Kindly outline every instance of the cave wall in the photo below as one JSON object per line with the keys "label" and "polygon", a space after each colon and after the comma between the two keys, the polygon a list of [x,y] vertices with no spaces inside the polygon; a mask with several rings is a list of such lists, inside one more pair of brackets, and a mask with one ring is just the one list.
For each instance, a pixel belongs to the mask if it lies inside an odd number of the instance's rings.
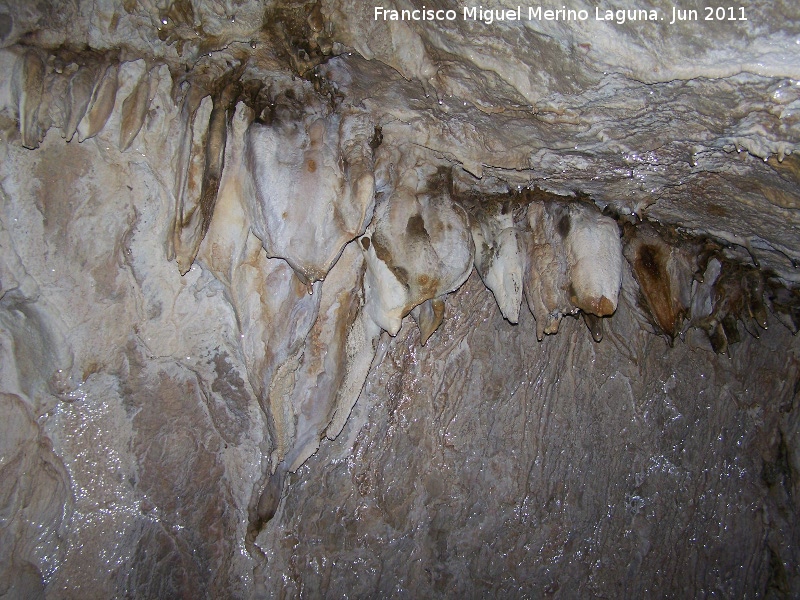
{"label": "cave wall", "polygon": [[[225,597],[247,589],[248,560],[241,558],[252,480],[260,477],[263,416],[249,386],[238,350],[236,320],[219,284],[197,267],[183,278],[164,258],[164,241],[169,222],[167,204],[159,194],[157,177],[142,160],[113,162],[104,144],[68,145],[56,138],[35,153],[5,145],[3,163],[3,257],[14,259],[4,273],[3,320],[3,393],[9,407],[24,407],[30,444],[39,454],[15,443],[16,421],[4,424],[3,487],[7,492],[6,517],[16,528],[5,531],[2,545],[15,560],[5,564],[2,592],[15,599],[47,582],[47,597],[161,597],[188,596]],[[17,579],[20,566],[41,571],[38,585]]]}
{"label": "cave wall", "polygon": [[597,344],[579,319],[567,319],[560,334],[536,343],[534,322],[528,313],[517,327],[509,324],[496,310],[491,296],[474,276],[448,303],[444,326],[423,348],[413,325],[388,342],[383,362],[372,372],[346,436],[310,460],[290,483],[293,491],[264,535],[268,558],[280,569],[264,571],[269,589],[288,588],[290,594],[372,597],[411,595],[417,597],[611,597],[793,595],[797,585],[796,468],[798,345],[784,328],[772,327],[768,338],[746,340],[729,359],[642,332],[631,305],[624,302]]}
{"label": "cave wall", "polygon": [[[794,5],[745,3],[751,21],[704,30],[653,23],[381,23],[345,2],[126,2],[0,4],[0,175],[0,598],[528,597],[649,596],[795,597],[800,595],[798,540],[800,341],[798,172],[800,15]],[[104,73],[114,74],[115,94],[102,112],[96,96]],[[604,256],[576,256],[578,224]],[[594,305],[574,290],[596,284],[610,292]],[[532,297],[555,295],[544,313]],[[563,230],[546,219],[571,214]]]}
{"label": "cave wall", "polygon": [[[396,338],[383,333],[364,390],[343,432],[289,477],[280,509],[248,549],[246,529],[254,488],[267,466],[264,416],[253,393],[236,339],[239,328],[222,286],[198,265],[183,277],[163,257],[169,206],[157,192],[157,177],[135,158],[124,164],[108,161],[102,142],[73,146],[53,138],[35,152],[5,145],[3,165],[4,255],[18,258],[13,275],[21,284],[3,297],[3,476],[6,510],[4,592],[10,598],[43,589],[52,598],[101,597],[423,596],[647,595],[661,593],[737,596],[798,591],[796,507],[800,459],[796,447],[800,361],[798,339],[773,318],[759,340],[745,334],[728,356],[680,338],[673,344],[649,331],[629,266],[625,269],[620,307],[606,323],[603,341],[595,342],[580,319],[566,317],[558,334],[537,342],[535,320],[524,310],[517,326],[505,320],[475,272],[460,290],[447,298],[443,325],[422,347],[417,325],[408,317]],[[130,185],[135,194],[114,193]]]}

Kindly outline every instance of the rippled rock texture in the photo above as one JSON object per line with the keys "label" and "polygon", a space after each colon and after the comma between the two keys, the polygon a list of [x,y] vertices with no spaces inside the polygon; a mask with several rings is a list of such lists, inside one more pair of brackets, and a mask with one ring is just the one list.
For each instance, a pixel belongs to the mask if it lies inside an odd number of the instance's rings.
{"label": "rippled rock texture", "polygon": [[679,596],[788,594],[797,586],[796,471],[797,400],[798,346],[782,327],[761,341],[747,340],[728,360],[647,334],[638,329],[628,303],[623,303],[598,345],[580,321],[567,318],[560,333],[537,344],[533,319],[526,313],[519,326],[509,325],[493,307],[493,299],[474,277],[448,302],[443,328],[422,348],[415,327],[406,327],[389,343],[383,361],[370,378],[345,437],[327,453],[313,457],[291,482],[293,491],[264,535],[268,558],[280,569],[261,571],[268,584],[297,594],[368,597],[410,595],[418,597],[586,597],[590,596],[641,597],[671,593]]}
{"label": "rippled rock texture", "polygon": [[[621,1],[614,8],[656,11],[664,21],[468,18],[453,1],[454,22],[376,19],[373,6],[347,1],[108,0],[0,4],[0,598],[539,597],[800,597],[800,445],[800,271],[800,8],[791,3],[743,2],[743,19],[671,23],[671,4]],[[576,0],[568,8],[594,14],[594,4]],[[419,3],[397,0],[386,9],[411,9]]]}

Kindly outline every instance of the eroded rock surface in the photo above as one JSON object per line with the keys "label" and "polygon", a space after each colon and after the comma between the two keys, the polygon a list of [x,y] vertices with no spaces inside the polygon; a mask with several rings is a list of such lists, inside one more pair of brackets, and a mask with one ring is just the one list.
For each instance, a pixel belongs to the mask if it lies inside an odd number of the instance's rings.
{"label": "eroded rock surface", "polygon": [[314,457],[291,479],[291,493],[262,536],[272,566],[257,571],[267,585],[295,595],[456,597],[463,596],[537,597],[543,595],[640,597],[671,590],[675,595],[793,593],[798,549],[794,522],[798,461],[791,447],[797,432],[798,345],[790,333],[770,318],[769,338],[750,338],[735,347],[731,361],[678,343],[671,349],[665,339],[643,331],[625,299],[606,328],[603,342],[595,343],[578,319],[565,318],[560,333],[537,343],[534,319],[525,312],[518,326],[511,326],[494,307],[490,293],[474,278],[448,300],[443,328],[422,348],[415,325],[406,325],[388,347],[383,361],[370,378],[351,421],[329,452]]}
{"label": "eroded rock surface", "polygon": [[[800,147],[800,9],[790,3],[742,2],[738,18],[671,22],[670,7],[657,2],[623,2],[602,19],[504,19],[454,6],[455,20],[392,20],[350,0],[205,2],[104,0],[38,3],[0,2],[0,338],[0,598],[136,598],[653,596],[800,596],[798,548],[800,325]],[[595,5],[577,0],[567,8],[595,16]],[[387,2],[385,11],[414,8],[407,2]]]}

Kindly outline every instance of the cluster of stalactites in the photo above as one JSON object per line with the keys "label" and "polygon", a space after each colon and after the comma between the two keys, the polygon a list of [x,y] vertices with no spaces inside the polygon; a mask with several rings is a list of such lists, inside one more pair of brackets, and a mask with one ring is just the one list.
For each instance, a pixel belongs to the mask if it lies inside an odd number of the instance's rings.
{"label": "cluster of stalactites", "polygon": [[[94,136],[102,130],[114,109],[118,87],[119,63],[112,57],[89,52],[78,54],[74,53],[48,54],[32,47],[13,47],[0,51],[0,68],[7,76],[0,87],[3,109],[18,121],[22,146],[32,149],[38,147],[48,129],[52,127],[60,128],[62,137],[70,142],[76,134],[79,142]],[[140,129],[153,92],[148,76],[125,101],[130,115],[120,132],[120,145],[127,147]]]}
{"label": "cluster of stalactites", "polygon": [[[35,47],[16,46],[0,50],[0,69],[10,76],[0,81],[0,113],[17,121],[22,146],[31,149],[38,148],[49,129],[58,128],[65,140],[82,142],[103,132],[116,109],[116,144],[120,152],[129,151],[144,128],[163,76],[163,64],[143,60],[120,61],[116,53],[78,52],[65,49],[48,52]],[[173,171],[174,178],[173,195],[176,203],[175,218],[169,242],[170,257],[177,260],[181,273],[188,272],[210,223],[223,170],[228,128],[237,104],[242,97],[241,66],[226,73],[205,73],[190,79],[173,79],[173,94],[180,99],[179,134],[175,156],[169,162],[158,166]]]}
{"label": "cluster of stalactites", "polygon": [[638,305],[656,333],[664,334],[671,341],[692,331],[703,332],[715,353],[728,353],[730,345],[741,340],[741,329],[755,337],[768,326],[768,310],[795,334],[800,328],[800,291],[785,286],[777,277],[726,255],[722,244],[678,234],[673,230],[643,221],[624,222],[621,228],[613,217],[600,213],[593,204],[577,199],[571,200],[531,189],[525,193],[482,197],[473,195],[459,200],[468,210],[475,249],[474,265],[485,285],[491,290],[502,314],[511,324],[519,321],[521,304],[526,304],[536,320],[537,337],[557,333],[562,316],[581,313],[595,341],[603,339],[603,318],[615,313],[622,279],[623,256],[629,265],[638,291]]}
{"label": "cluster of stalactites", "polygon": [[[394,336],[408,313],[420,324],[423,344],[443,321],[445,296],[464,283],[474,264],[508,321],[517,322],[523,298],[536,319],[538,337],[557,331],[562,316],[582,311],[597,340],[602,335],[599,318],[615,312],[621,277],[621,249],[615,224],[589,204],[556,200],[528,203],[508,214],[492,203],[467,211],[426,155],[413,147],[381,147],[380,130],[363,111],[338,107],[313,93],[291,91],[278,94],[252,109],[233,171],[248,231],[258,237],[267,257],[284,259],[309,291],[328,274],[347,244],[357,239],[367,267],[363,283],[365,311],[374,323]],[[118,148],[125,152],[142,129],[159,84],[159,68],[148,64],[121,77],[119,62],[97,54],[46,55],[34,48],[14,48],[1,53],[11,77],[6,87],[6,103],[18,120],[23,146],[36,148],[49,127],[59,126],[65,139],[84,140],[101,132],[118,103]],[[173,90],[179,99],[177,150],[170,166],[173,172],[174,219],[168,247],[182,274],[190,269],[211,224],[223,175],[233,118],[247,85],[235,70],[214,79],[187,80]],[[126,98],[116,102],[122,79],[128,82]]]}
{"label": "cluster of stalactites", "polygon": [[[443,321],[445,295],[457,289],[467,278],[474,264],[508,321],[517,322],[523,298],[536,318],[538,336],[556,332],[561,316],[583,311],[598,338],[599,318],[615,311],[620,282],[620,248],[613,223],[588,204],[560,201],[529,203],[521,216],[488,208],[467,212],[427,158],[414,148],[380,147],[380,129],[361,111],[338,108],[313,93],[297,94],[293,91],[280,93],[252,109],[236,164],[232,165],[248,230],[259,239],[267,257],[284,259],[309,291],[328,274],[347,244],[357,239],[367,267],[363,283],[365,311],[374,323],[394,336],[408,313],[419,323],[423,344]],[[18,121],[22,146],[37,148],[48,128],[59,127],[65,139],[83,141],[100,133],[118,107],[118,150],[128,150],[142,129],[159,85],[159,67],[145,64],[121,74],[119,61],[91,52],[48,55],[35,48],[4,49],[0,59],[11,76],[6,83],[4,105]],[[211,80],[185,81],[173,90],[179,98],[177,148],[171,165],[175,205],[169,252],[183,274],[191,268],[214,216],[234,115],[247,87],[236,70]],[[118,101],[117,92],[126,81],[127,94]],[[382,172],[380,187],[376,190],[375,172]]]}
{"label": "cluster of stalactites", "polygon": [[729,353],[731,345],[741,340],[739,324],[745,331],[756,338],[768,325],[768,310],[795,334],[800,328],[800,294],[784,285],[781,281],[753,265],[744,264],[726,257],[722,246],[712,241],[682,237],[672,230],[643,222],[636,224],[627,223],[624,227],[624,253],[639,288],[639,305],[657,332],[666,335],[671,341],[693,330],[704,331],[713,350],[718,353]]}
{"label": "cluster of stalactites", "polygon": [[622,279],[622,249],[617,224],[612,218],[602,215],[594,205],[582,201],[550,196],[546,199],[527,201],[521,198],[469,200],[472,236],[475,244],[475,267],[484,283],[492,292],[504,317],[512,323],[518,322],[523,299],[536,320],[537,336],[541,341],[544,335],[557,333],[563,316],[582,313],[596,342],[602,338],[602,318],[615,313]]}
{"label": "cluster of stalactites", "polygon": [[[595,341],[603,339],[602,321],[617,309],[626,257],[640,290],[641,302],[655,329],[673,338],[692,327],[706,332],[715,351],[724,352],[738,337],[738,322],[754,335],[766,325],[766,304],[795,333],[800,325],[800,297],[759,271],[725,259],[718,247],[676,242],[646,223],[625,226],[622,239],[617,221],[582,199],[563,198],[535,191],[497,196],[456,193],[449,170],[416,145],[385,139],[367,109],[336,103],[302,82],[277,94],[259,82],[243,81],[240,68],[218,76],[180,82],[172,87],[178,106],[171,128],[172,161],[157,168],[171,173],[174,216],[168,245],[181,273],[188,272],[196,258],[225,285],[241,331],[240,342],[248,377],[266,415],[272,445],[269,477],[260,483],[250,511],[253,535],[274,512],[282,491],[285,473],[296,470],[317,450],[322,437],[336,438],[360,393],[377,352],[381,329],[397,335],[407,314],[417,322],[424,345],[445,318],[445,296],[461,287],[475,267],[506,320],[517,324],[523,303],[535,318],[538,339],[557,332],[563,316],[582,314]],[[117,62],[91,53],[46,56],[33,47],[0,50],[0,66],[12,75],[0,85],[0,103],[6,115],[18,120],[22,146],[36,148],[49,128],[60,127],[65,140],[92,138],[111,122],[118,123],[118,148],[126,153],[143,128],[160,85],[160,66]]]}
{"label": "cluster of stalactites", "polygon": [[[138,61],[120,62],[114,53],[78,52],[64,50],[48,53],[34,47],[18,46],[0,50],[0,69],[11,75],[0,84],[1,111],[18,122],[21,144],[28,149],[37,148],[50,128],[58,128],[65,140],[82,142],[101,133],[108,124],[116,107],[118,111],[116,141],[120,152],[128,151],[144,127],[159,86],[162,65]],[[174,172],[175,221],[169,242],[170,256],[176,258],[182,274],[189,270],[211,219],[224,163],[227,128],[239,97],[241,85],[236,76],[227,75],[206,85],[184,82],[175,91],[182,96],[180,112],[180,135],[173,164],[168,165]],[[126,89],[124,97],[118,98],[118,91]]]}

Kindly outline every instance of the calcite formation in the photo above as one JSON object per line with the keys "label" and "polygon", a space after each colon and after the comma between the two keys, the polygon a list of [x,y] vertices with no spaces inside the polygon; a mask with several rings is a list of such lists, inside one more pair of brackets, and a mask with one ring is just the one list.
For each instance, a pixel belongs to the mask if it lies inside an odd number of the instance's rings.
{"label": "calcite formation", "polygon": [[471,224],[472,235],[475,246],[475,267],[485,285],[491,290],[504,317],[512,323],[518,323],[523,294],[523,283],[528,263],[525,245],[521,238],[524,228],[516,226],[511,203],[493,202],[487,204],[486,208],[480,201],[475,205]]}
{"label": "calcite formation", "polygon": [[[368,116],[339,111],[330,115],[313,113],[299,114],[291,101],[279,97],[269,115],[270,124],[253,123],[246,134],[245,177],[250,178],[244,185],[248,196],[246,204],[254,233],[261,239],[268,256],[282,259],[289,263],[301,279],[308,282],[322,280],[338,259],[345,245],[364,232],[374,210],[374,186],[372,150],[370,146],[374,128],[370,126]],[[315,244],[306,244],[309,239],[315,240]]]}
{"label": "calcite formation", "polygon": [[80,0],[0,5],[0,598],[328,597],[589,596],[709,595],[791,597],[800,594],[798,521],[800,329],[800,6],[745,1],[736,14],[675,13],[656,2],[618,2],[626,18],[595,18],[594,4],[578,0],[553,18],[518,14],[508,2],[481,9],[444,2],[430,19],[413,19],[418,2],[386,2],[378,19],[375,7],[344,0],[255,2]]}
{"label": "calcite formation", "polygon": [[[695,252],[700,250],[695,244],[669,244],[652,225],[644,223],[637,226],[629,224],[625,226],[625,238],[624,254],[631,267],[654,324],[660,331],[674,339],[682,330],[682,326],[692,304],[692,280],[696,273],[701,276]],[[694,311],[696,316],[703,309],[699,308]],[[695,294],[696,299],[701,294]]]}
{"label": "calcite formation", "polygon": [[374,218],[366,234],[358,240],[366,260],[367,272],[364,283],[365,309],[375,323],[391,335],[396,335],[402,324],[402,320],[413,308],[453,291],[462,285],[471,272],[474,252],[465,211],[453,202],[448,189],[432,174],[433,182],[427,182],[414,164],[405,169],[399,168],[398,181],[381,191]]}
{"label": "calcite formation", "polygon": [[613,220],[600,214],[595,208],[576,203],[545,202],[529,204],[527,215],[530,232],[526,237],[528,250],[528,267],[525,279],[525,295],[530,309],[537,321],[537,336],[541,341],[543,333],[556,333],[563,314],[575,314],[578,310],[596,317],[610,316],[616,310],[617,298],[621,284],[622,254],[617,227]]}

